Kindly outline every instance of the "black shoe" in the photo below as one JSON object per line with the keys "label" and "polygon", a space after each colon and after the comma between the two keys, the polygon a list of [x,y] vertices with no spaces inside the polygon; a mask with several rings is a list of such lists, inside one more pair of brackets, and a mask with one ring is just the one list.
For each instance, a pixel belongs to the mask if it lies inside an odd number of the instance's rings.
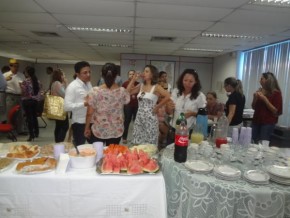
{"label": "black shoe", "polygon": [[28,141],[34,141],[34,137],[30,136],[27,140]]}

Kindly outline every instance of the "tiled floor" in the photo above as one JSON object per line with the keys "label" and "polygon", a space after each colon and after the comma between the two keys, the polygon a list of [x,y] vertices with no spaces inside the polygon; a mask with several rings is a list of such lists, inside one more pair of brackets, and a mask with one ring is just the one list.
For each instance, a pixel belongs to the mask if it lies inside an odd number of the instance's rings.
{"label": "tiled floor", "polygon": [[[53,135],[55,122],[51,120],[47,120],[45,119],[47,126],[46,128],[40,128],[39,131],[40,129],[39,137],[34,140],[33,144],[42,145],[49,144],[53,142],[54,142],[54,137]],[[0,137],[0,142],[2,143],[6,143],[11,142],[13,141],[7,138],[8,134],[1,134]],[[17,141],[20,142],[25,142],[28,138],[30,136],[26,135],[17,135]],[[45,124],[43,122],[40,118],[39,120],[39,125],[42,126]]]}
{"label": "tiled floor", "polygon": [[[45,119],[46,124],[47,122],[47,127],[45,128],[39,128],[40,134],[39,132],[39,137],[35,139],[32,143],[32,144],[36,144],[40,146],[42,145],[54,143],[54,135],[55,121],[53,120],[49,120]],[[7,138],[8,134],[0,134],[0,143],[8,143],[13,141]],[[28,135],[17,135],[17,141],[20,142],[26,142],[27,138],[28,140]],[[129,128],[128,139],[129,139],[128,142],[130,141],[133,123],[131,121],[131,124]],[[43,121],[39,118],[39,126],[44,126],[44,125]],[[66,141],[67,141],[68,136],[68,132],[67,134]]]}

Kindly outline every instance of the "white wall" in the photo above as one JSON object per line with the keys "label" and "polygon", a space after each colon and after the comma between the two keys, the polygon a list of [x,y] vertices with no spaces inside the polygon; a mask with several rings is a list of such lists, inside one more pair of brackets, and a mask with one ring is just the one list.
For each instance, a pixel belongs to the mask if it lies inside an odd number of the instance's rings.
{"label": "white wall", "polygon": [[212,85],[211,83],[212,90],[216,92],[218,97],[219,101],[225,103],[227,100],[226,92],[225,92],[223,84],[225,79],[228,77],[236,77],[237,65],[236,57],[235,53],[229,53],[224,55],[216,57],[215,57],[213,62],[213,66]]}
{"label": "white wall", "polygon": [[[19,72],[21,72],[21,74],[24,70],[26,66],[31,65],[31,62],[26,61],[18,60],[19,64]],[[10,58],[2,57],[0,57],[0,71],[2,67],[5,66],[9,66],[9,62]]]}
{"label": "white wall", "polygon": [[[50,80],[50,75],[47,75],[46,71],[46,67],[50,66],[54,68],[54,69],[59,68],[60,68],[65,72],[68,82],[70,82],[73,80],[74,70],[74,64],[68,64],[48,63],[36,63],[27,61],[17,60],[20,64],[19,72],[23,72],[26,66],[31,66],[35,67],[36,73],[36,75],[42,84],[44,90],[47,90],[49,86]],[[96,86],[101,74],[101,70],[102,66],[100,65],[91,65],[91,82],[93,86]],[[9,58],[1,57],[0,58],[0,69],[5,65],[9,65]]]}
{"label": "white wall", "polygon": [[[41,82],[43,86],[44,90],[47,90],[49,86],[51,76],[46,73],[46,69],[49,65],[50,66],[55,69],[57,68],[61,68],[65,73],[67,79],[69,84],[73,79],[74,71],[74,64],[50,64],[38,63],[34,65],[36,70],[36,73],[38,78]],[[91,65],[91,82],[93,86],[96,86],[101,74],[101,67],[103,66],[97,65]]]}
{"label": "white wall", "polygon": [[[121,54],[121,76],[123,81],[127,80],[127,72],[132,69],[138,71],[143,71],[144,66],[151,63],[151,61],[158,61],[167,63],[166,66],[173,66],[174,72],[166,72],[169,73],[173,73],[172,85],[173,83],[174,87],[179,76],[183,71],[184,69],[189,68],[193,68],[198,72],[200,79],[202,87],[202,91],[205,93],[211,90],[212,79],[213,67],[213,58],[195,58],[191,57],[171,56],[156,55],[134,54]],[[161,71],[160,67],[158,70]]]}
{"label": "white wall", "polygon": [[[224,79],[230,76],[236,76],[236,56],[228,54],[214,58],[199,58],[175,56],[149,55],[141,54],[121,54],[121,76],[124,82],[127,78],[127,72],[131,69],[142,71],[145,65],[150,64],[150,60],[154,60],[170,62],[174,62],[174,86],[178,77],[184,69],[189,68],[196,69],[199,75],[202,86],[202,91],[205,93],[212,90],[216,91],[221,102],[225,102],[227,99],[226,94],[223,88],[223,83]],[[20,61],[20,72],[23,72],[23,69],[30,64],[36,68],[36,73],[40,81],[41,81],[45,90],[49,87],[50,77],[46,73],[46,67],[50,66],[54,68],[58,67],[64,70],[68,81],[72,81],[74,72],[74,64],[40,63],[36,63],[25,61]],[[94,87],[101,76],[101,65],[91,65],[92,73],[91,81]],[[9,58],[0,57],[0,66],[9,65]]]}

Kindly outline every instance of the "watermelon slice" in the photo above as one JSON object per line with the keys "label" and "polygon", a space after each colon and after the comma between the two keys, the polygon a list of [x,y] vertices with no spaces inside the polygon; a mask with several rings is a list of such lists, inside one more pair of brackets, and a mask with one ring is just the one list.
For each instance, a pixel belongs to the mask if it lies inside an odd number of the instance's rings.
{"label": "watermelon slice", "polygon": [[117,158],[120,164],[120,170],[123,171],[127,171],[128,165],[128,161],[126,160],[124,155],[120,154],[119,154]]}
{"label": "watermelon slice", "polygon": [[139,174],[143,173],[143,170],[138,161],[132,161],[129,166],[127,172],[129,174]]}
{"label": "watermelon slice", "polygon": [[152,159],[150,159],[148,163],[144,166],[143,167],[143,171],[146,172],[153,173],[158,171],[159,170],[159,166],[156,160]]}
{"label": "watermelon slice", "polygon": [[104,173],[112,173],[113,171],[113,164],[111,160],[107,158],[106,157],[103,161],[101,168],[101,171]]}

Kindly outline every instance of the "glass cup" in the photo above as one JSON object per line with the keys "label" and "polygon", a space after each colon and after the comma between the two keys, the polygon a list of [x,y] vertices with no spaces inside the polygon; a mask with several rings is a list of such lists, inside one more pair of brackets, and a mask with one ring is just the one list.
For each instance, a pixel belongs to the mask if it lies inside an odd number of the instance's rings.
{"label": "glass cup", "polygon": [[219,149],[222,144],[227,144],[227,138],[221,137],[217,137],[215,141],[217,149],[218,147]]}
{"label": "glass cup", "polygon": [[191,142],[193,143],[200,144],[203,140],[203,134],[201,133],[192,133],[191,136]]}

